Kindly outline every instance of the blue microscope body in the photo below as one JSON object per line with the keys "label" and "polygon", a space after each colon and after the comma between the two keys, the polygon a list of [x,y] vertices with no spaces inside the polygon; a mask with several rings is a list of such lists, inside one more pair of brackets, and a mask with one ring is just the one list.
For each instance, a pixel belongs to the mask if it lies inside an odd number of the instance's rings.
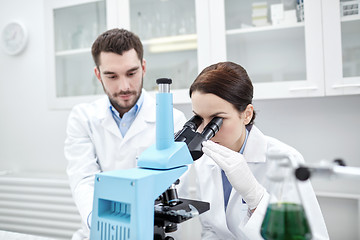
{"label": "blue microscope body", "polygon": [[[187,169],[187,164],[193,163],[193,159],[185,142],[174,142],[174,135],[172,93],[166,91],[165,85],[165,91],[157,93],[156,100],[156,143],[148,148],[138,157],[137,168],[122,170],[117,170],[96,174],[95,179],[93,208],[91,226],[91,240],[136,240],[150,240],[154,239],[154,201],[179,178]],[[160,80],[159,89],[163,83]]]}

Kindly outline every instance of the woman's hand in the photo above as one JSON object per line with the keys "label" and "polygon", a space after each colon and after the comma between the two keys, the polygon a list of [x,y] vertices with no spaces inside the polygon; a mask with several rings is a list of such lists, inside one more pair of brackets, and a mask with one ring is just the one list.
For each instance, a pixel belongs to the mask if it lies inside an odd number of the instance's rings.
{"label": "woman's hand", "polygon": [[263,186],[258,183],[248,166],[246,161],[242,154],[233,151],[225,147],[208,140],[202,143],[203,146],[202,151],[208,156],[214,160],[221,169],[223,169],[228,179],[231,184],[239,194],[241,194],[243,198],[246,202],[250,209],[255,209],[259,203],[264,194],[265,190]]}

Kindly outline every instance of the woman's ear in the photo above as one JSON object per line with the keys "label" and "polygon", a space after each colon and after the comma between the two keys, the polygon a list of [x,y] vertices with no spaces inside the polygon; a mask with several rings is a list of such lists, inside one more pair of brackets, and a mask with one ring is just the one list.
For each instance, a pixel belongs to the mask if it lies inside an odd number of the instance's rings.
{"label": "woman's ear", "polygon": [[244,112],[244,121],[245,125],[249,124],[252,118],[253,114],[253,106],[252,104],[248,104]]}

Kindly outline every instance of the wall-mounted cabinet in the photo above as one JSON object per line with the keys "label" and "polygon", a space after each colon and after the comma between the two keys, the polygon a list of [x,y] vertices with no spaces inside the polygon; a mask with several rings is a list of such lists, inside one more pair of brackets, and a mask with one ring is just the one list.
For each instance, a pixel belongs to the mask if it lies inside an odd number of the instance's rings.
{"label": "wall-mounted cabinet", "polygon": [[51,108],[69,108],[75,104],[80,102],[93,100],[103,93],[101,85],[96,78],[93,71],[94,65],[91,54],[91,45],[98,35],[108,29],[117,27],[129,29],[139,35],[144,45],[144,57],[147,62],[147,70],[144,80],[144,88],[151,92],[157,88],[155,79],[163,77],[173,78],[172,90],[173,89],[175,102],[190,102],[186,90],[199,71],[199,63],[201,58],[198,51],[199,39],[197,32],[197,19],[199,15],[196,11],[195,0],[174,1],[148,0],[134,0],[130,1],[110,0],[85,0],[67,1],[52,0],[45,2],[46,33],[49,87],[49,100]]}
{"label": "wall-mounted cabinet", "polygon": [[326,85],[326,95],[360,94],[360,1],[346,1],[332,0],[323,5],[323,22],[324,44],[325,73]]}
{"label": "wall-mounted cabinet", "polygon": [[255,98],[260,99],[353,94],[360,94],[360,16],[359,9],[360,1],[336,0],[327,1],[315,0],[310,1],[294,0],[241,1],[231,0],[224,0],[225,7],[227,59],[241,64],[246,68],[255,86]]}
{"label": "wall-mounted cabinet", "polygon": [[50,108],[68,108],[78,102],[89,101],[98,97],[103,91],[93,72],[93,63],[90,51],[92,43],[98,35],[107,29],[116,27],[129,29],[138,34],[144,44],[144,56],[147,61],[147,71],[144,81],[144,88],[153,93],[157,92],[155,80],[160,77],[168,77],[173,79],[172,90],[174,94],[174,103],[185,103],[190,102],[187,89],[200,71],[205,67],[213,63],[230,60],[241,64],[248,72],[255,86],[255,99],[303,97],[360,93],[360,13],[343,8],[350,2],[355,4],[359,1],[321,0],[304,1],[300,0],[246,0],[242,1],[232,0],[186,0],[182,1],[144,0],[121,1],[117,0],[52,0],[45,1],[47,50]]}

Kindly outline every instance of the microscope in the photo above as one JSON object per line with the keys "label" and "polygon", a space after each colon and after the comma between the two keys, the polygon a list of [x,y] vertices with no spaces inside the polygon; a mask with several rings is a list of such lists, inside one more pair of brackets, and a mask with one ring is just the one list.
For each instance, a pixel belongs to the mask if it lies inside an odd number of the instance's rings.
{"label": "microscope", "polygon": [[173,114],[172,94],[170,92],[171,79],[162,78],[157,80],[159,91],[156,95],[156,143],[145,150],[137,159],[137,168],[110,171],[96,174],[95,178],[93,207],[90,236],[92,240],[160,240],[164,239],[169,240],[173,239],[164,233],[177,231],[177,225],[210,209],[209,203],[195,200],[178,198],[176,187],[179,177],[187,171],[187,166],[202,156],[201,143],[213,137],[218,131],[222,124],[222,118],[215,117],[204,129],[201,133],[195,132],[203,120],[197,116],[192,117],[174,137]]}

